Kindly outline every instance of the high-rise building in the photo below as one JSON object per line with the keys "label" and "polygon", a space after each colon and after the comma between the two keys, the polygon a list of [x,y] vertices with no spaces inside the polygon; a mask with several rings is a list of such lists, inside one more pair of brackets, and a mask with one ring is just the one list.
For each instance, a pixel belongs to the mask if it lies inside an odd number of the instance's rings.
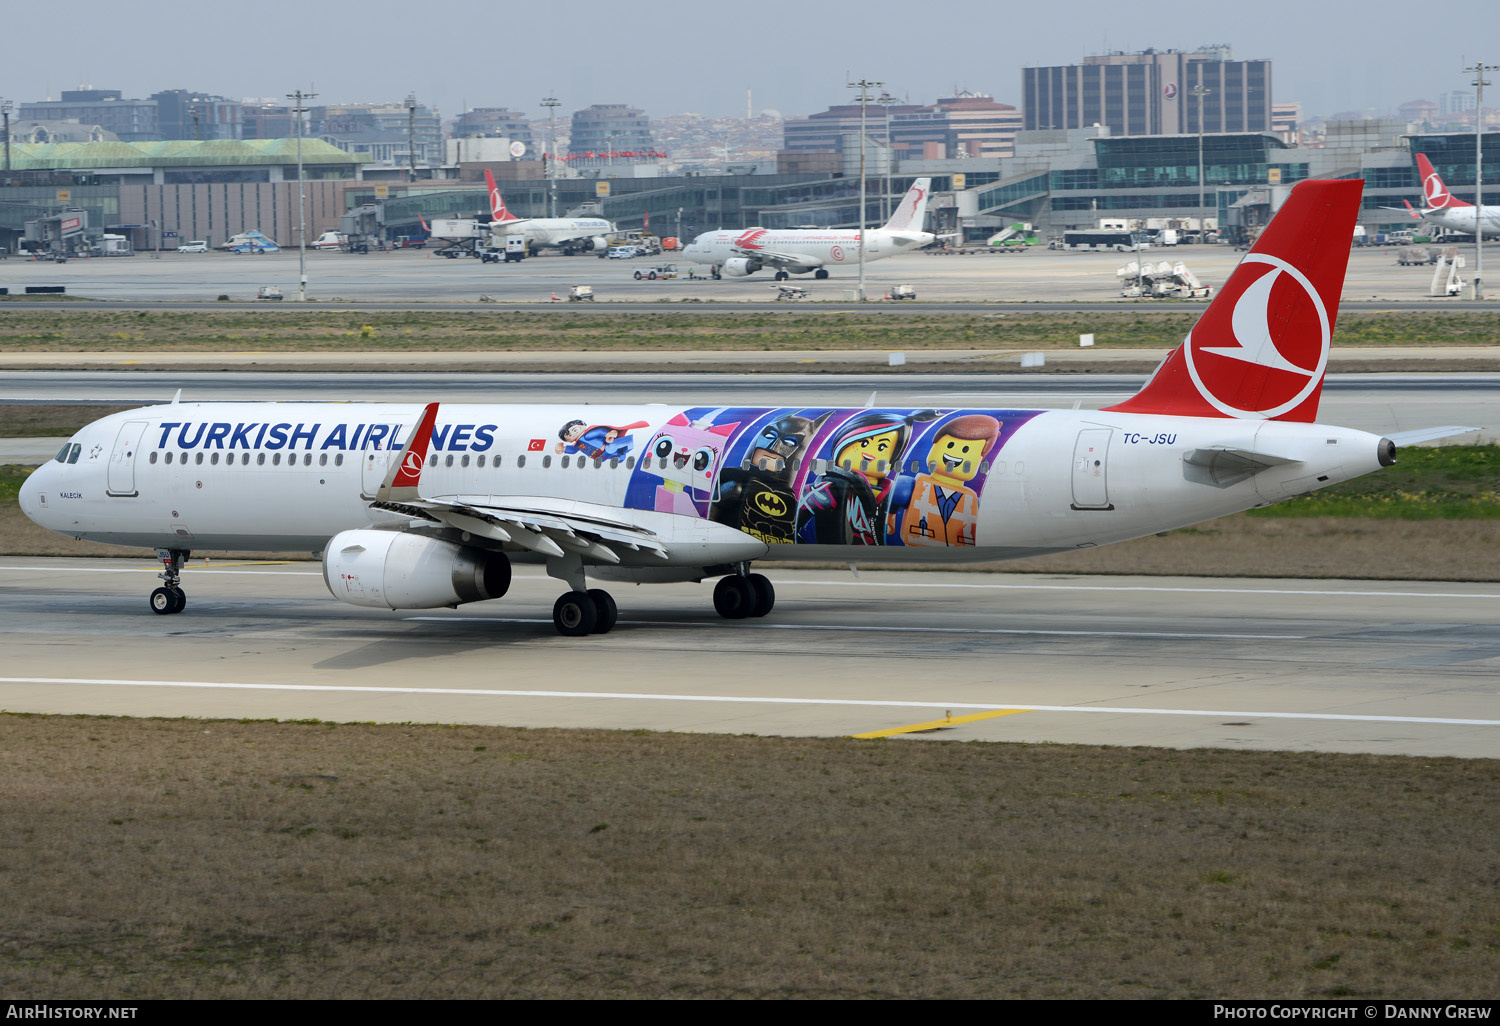
{"label": "high-rise building", "polygon": [[607,163],[654,163],[661,157],[655,154],[648,119],[643,111],[624,104],[597,104],[577,111],[572,115],[568,159],[573,166],[595,166]]}
{"label": "high-rise building", "polygon": [[152,94],[149,99],[157,103],[160,132],[163,139],[201,140],[242,138],[242,101],[184,90],[167,90]]}
{"label": "high-rise building", "polygon": [[[961,157],[999,157],[1012,155],[1015,132],[1022,127],[1022,113],[1013,106],[995,101],[989,95],[965,91],[928,105],[868,103],[865,112],[866,136],[883,141],[889,128],[892,154],[896,159],[936,159]],[[784,123],[784,153],[839,152],[844,138],[851,135],[857,140],[861,119],[860,104],[844,104],[803,118],[789,119]]]}
{"label": "high-rise building", "polygon": [[475,108],[460,114],[454,123],[452,135],[456,138],[491,137],[506,138],[523,143],[527,149],[524,158],[531,159],[541,156],[536,150],[530,121],[525,115],[506,108]]}
{"label": "high-rise building", "polygon": [[86,125],[96,125],[115,134],[122,142],[162,141],[157,100],[124,99],[120,90],[81,89],[61,92],[61,99],[56,101],[22,102],[16,117],[25,120],[48,121],[76,121]]}
{"label": "high-rise building", "polygon": [[421,105],[411,109],[400,103],[373,104],[361,103],[310,107],[311,133],[348,152],[370,154],[382,163],[407,164],[415,156],[415,162],[422,165],[435,165],[443,159],[443,141],[441,117],[438,111]]}
{"label": "high-rise building", "polygon": [[[1228,46],[1212,46],[1189,52],[1150,49],[1137,53],[1116,52],[1088,56],[1081,65],[1023,68],[1023,110],[1026,130],[1086,128],[1096,124],[1109,127],[1113,136],[1198,133],[1200,103],[1204,133],[1268,132],[1272,131],[1271,64],[1269,60],[1235,61]],[[1209,91],[1201,96],[1193,93],[1199,86]]]}

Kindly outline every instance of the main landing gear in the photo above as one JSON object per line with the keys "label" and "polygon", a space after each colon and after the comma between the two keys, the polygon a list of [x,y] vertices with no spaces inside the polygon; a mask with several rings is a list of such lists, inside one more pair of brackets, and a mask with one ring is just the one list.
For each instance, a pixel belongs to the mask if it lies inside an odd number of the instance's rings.
{"label": "main landing gear", "polygon": [[[605,590],[587,588],[581,558],[571,553],[561,557],[548,559],[547,566],[549,575],[570,584],[571,589],[556,600],[553,610],[553,625],[561,635],[573,637],[608,633],[617,623],[618,611],[614,598]],[[772,611],[775,603],[775,590],[770,580],[761,574],[748,572],[748,564],[740,564],[735,572],[719,580],[715,586],[713,598],[716,611],[727,620],[764,617]]]}
{"label": "main landing gear", "polygon": [[571,585],[572,590],[560,596],[554,604],[553,615],[554,626],[561,635],[574,637],[608,633],[614,626],[618,618],[618,610],[614,598],[603,589],[587,589],[581,558],[576,554],[571,554],[549,559],[547,563],[548,574]]}
{"label": "main landing gear", "polygon": [[765,617],[775,605],[774,587],[768,578],[758,573],[747,573],[742,566],[740,572],[722,578],[715,587],[713,599],[716,611],[725,619],[737,619]]}
{"label": "main landing gear", "polygon": [[163,615],[181,612],[185,608],[186,600],[185,593],[179,585],[181,569],[190,554],[189,550],[174,550],[158,549],[157,553],[164,566],[164,572],[158,575],[166,584],[152,591],[149,600],[150,607],[154,613]]}
{"label": "main landing gear", "polygon": [[829,271],[825,268],[817,268],[814,272],[814,277],[817,279],[827,279],[829,276]]}

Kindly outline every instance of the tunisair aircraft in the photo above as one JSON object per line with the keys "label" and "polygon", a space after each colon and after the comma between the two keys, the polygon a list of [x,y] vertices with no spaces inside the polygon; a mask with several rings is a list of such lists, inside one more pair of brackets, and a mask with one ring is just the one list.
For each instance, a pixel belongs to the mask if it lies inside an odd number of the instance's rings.
{"label": "tunisair aircraft", "polygon": [[167,615],[185,608],[179,573],[192,548],[321,552],[324,578],[334,597],[357,606],[396,609],[446,607],[505,596],[513,562],[538,562],[569,589],[555,603],[553,621],[563,635],[606,633],[616,622],[616,603],[596,582],[682,582],[717,578],[713,604],[725,619],[766,616],[775,604],[772,583],[750,567],[762,559],[888,564],[1015,559],[1126,540],[1269,504],[1374,471],[1395,461],[1396,443],[1443,437],[1463,429],[1437,428],[1386,437],[1314,423],[1362,187],[1358,180],[1300,183],[1183,342],[1133,398],[1103,410],[696,407],[557,405],[171,403],[110,415],[82,429],[23,484],[20,505],[35,522],[72,538],[156,548],[165,568],[149,608]]}

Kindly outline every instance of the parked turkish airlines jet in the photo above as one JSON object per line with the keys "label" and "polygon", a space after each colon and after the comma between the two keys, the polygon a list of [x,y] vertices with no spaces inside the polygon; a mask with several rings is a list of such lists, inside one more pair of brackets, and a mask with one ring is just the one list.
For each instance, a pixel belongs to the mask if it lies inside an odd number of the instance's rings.
{"label": "parked turkish airlines jet", "polygon": [[604,252],[609,247],[607,236],[615,232],[615,226],[604,218],[590,217],[564,218],[519,218],[507,209],[490,169],[485,169],[492,211],[490,230],[496,243],[503,246],[507,237],[519,234],[525,237],[528,252],[538,248],[559,248],[569,255],[580,252]]}
{"label": "parked turkish airlines jet", "polygon": [[1483,232],[1488,235],[1500,235],[1500,206],[1486,205],[1477,209],[1474,204],[1459,199],[1450,192],[1426,156],[1419,153],[1415,155],[1424,192],[1424,209],[1412,212],[1417,216],[1446,230],[1466,234],[1474,234],[1477,219],[1481,224]]}
{"label": "parked turkish airlines jet", "polygon": [[[859,262],[859,231],[855,229],[794,229],[774,230],[756,227],[743,230],[721,230],[701,234],[681,252],[683,257],[696,263],[712,265],[714,278],[722,274],[741,278],[768,267],[776,269],[775,279],[782,282],[791,274],[813,273],[815,278],[828,278],[828,266],[855,264]],[[939,236],[923,230],[930,178],[917,178],[885,226],[864,231],[866,263],[921,248],[935,241]]]}
{"label": "parked turkish airlines jet", "polygon": [[1362,188],[1359,180],[1301,182],[1183,342],[1134,397],[1104,410],[693,407],[565,405],[168,404],[113,414],[82,429],[22,485],[19,503],[33,521],[72,538],[157,548],[166,569],[149,605],[160,614],[184,609],[179,570],[193,548],[321,551],[326,585],[340,601],[373,608],[441,608],[505,595],[513,562],[539,562],[569,589],[554,604],[554,624],[565,636],[607,632],[616,620],[616,602],[590,581],[667,582],[715,578],[714,607],[726,618],[767,615],[775,600],[771,581],[750,569],[757,559],[877,563],[998,560],[1069,551],[1166,531],[1336,484],[1395,462],[1395,443],[1442,437],[1465,429],[1439,428],[1388,437],[1314,423]]}

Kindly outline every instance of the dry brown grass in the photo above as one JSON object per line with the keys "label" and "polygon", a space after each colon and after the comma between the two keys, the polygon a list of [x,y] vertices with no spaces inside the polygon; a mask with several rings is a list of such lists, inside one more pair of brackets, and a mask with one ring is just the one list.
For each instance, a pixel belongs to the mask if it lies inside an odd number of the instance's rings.
{"label": "dry brown grass", "polygon": [[1367,756],[740,737],[490,728],[164,721],[0,715],[0,788],[7,826],[0,836],[0,989],[11,996],[134,999],[186,997],[1330,997],[1491,997],[1500,974],[1500,883],[1492,826],[1500,812],[1500,761],[1423,760]]}

